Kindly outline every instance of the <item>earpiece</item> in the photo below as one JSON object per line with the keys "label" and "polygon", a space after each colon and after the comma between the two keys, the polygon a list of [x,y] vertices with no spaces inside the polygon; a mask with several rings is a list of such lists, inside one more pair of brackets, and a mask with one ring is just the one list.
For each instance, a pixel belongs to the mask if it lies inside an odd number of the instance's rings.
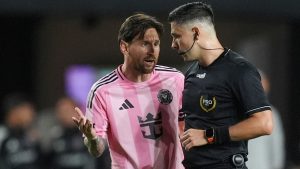
{"label": "earpiece", "polygon": [[197,37],[198,33],[196,31],[194,34],[194,41],[198,40],[197,39]]}

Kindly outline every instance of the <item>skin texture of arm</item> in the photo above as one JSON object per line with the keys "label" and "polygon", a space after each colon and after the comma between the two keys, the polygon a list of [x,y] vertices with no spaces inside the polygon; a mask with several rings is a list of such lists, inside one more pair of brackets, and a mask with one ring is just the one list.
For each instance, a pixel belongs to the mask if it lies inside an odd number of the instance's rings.
{"label": "skin texture of arm", "polygon": [[[255,113],[248,118],[234,125],[229,127],[229,133],[231,141],[249,140],[250,139],[265,135],[270,135],[272,132],[273,128],[273,124],[272,113],[269,109],[265,111]],[[187,151],[191,148],[195,146],[202,146],[208,144],[208,143],[205,137],[205,130],[197,129],[190,129],[186,131],[180,136],[180,137],[182,145]]]}
{"label": "skin texture of arm", "polygon": [[79,108],[76,107],[75,110],[77,117],[72,117],[72,118],[74,122],[82,133],[84,134],[84,144],[87,146],[89,153],[95,157],[97,157],[101,156],[105,149],[105,147],[104,140],[96,135],[96,133],[91,122],[85,118],[82,112]]}
{"label": "skin texture of arm", "polygon": [[89,139],[85,137],[84,139],[84,143],[88,149],[89,153],[95,157],[97,157],[101,156],[105,149],[105,147],[104,140],[101,138],[97,136],[96,137],[96,138],[89,140]]}
{"label": "skin texture of arm", "polygon": [[258,137],[264,135],[269,135],[272,133],[273,127],[272,113],[269,109],[264,111],[255,113],[245,120],[230,127],[229,128],[230,137],[232,141],[235,141],[246,140]]}

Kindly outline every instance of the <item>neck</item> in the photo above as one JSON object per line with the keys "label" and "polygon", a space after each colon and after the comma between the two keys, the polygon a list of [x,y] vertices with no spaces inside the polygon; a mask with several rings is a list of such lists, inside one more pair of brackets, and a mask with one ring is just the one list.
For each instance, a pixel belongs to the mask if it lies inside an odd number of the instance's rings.
{"label": "neck", "polygon": [[209,48],[209,50],[203,49],[202,49],[201,53],[202,57],[200,57],[198,61],[199,61],[199,63],[203,66],[209,66],[211,64],[223,53],[224,49],[223,47],[219,47],[217,48]]}
{"label": "neck", "polygon": [[211,64],[223,53],[224,49],[223,47],[215,35],[215,34],[212,35],[208,36],[208,34],[206,38],[203,39],[207,39],[205,41],[201,41],[200,45],[199,43],[198,45],[199,49],[199,53],[200,55],[198,60],[201,65],[204,66],[208,66]]}

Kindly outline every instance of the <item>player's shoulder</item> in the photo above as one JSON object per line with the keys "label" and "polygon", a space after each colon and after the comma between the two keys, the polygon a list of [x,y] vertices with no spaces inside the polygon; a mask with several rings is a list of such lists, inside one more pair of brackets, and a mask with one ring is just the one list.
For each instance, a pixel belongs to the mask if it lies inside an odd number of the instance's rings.
{"label": "player's shoulder", "polygon": [[159,74],[166,75],[171,76],[169,75],[178,76],[183,76],[182,72],[177,69],[173,67],[166,66],[160,65],[156,65],[155,67],[155,71]]}
{"label": "player's shoulder", "polygon": [[155,68],[155,73],[159,76],[163,78],[161,79],[170,79],[174,78],[181,81],[182,80],[184,80],[184,76],[182,72],[177,69],[173,67],[166,66],[160,65],[156,65]]}
{"label": "player's shoulder", "polygon": [[112,85],[116,83],[119,77],[118,76],[116,70],[113,70],[113,71],[100,78],[100,79],[95,82],[91,88],[91,91],[95,92],[95,91],[106,87]]}
{"label": "player's shoulder", "polygon": [[116,69],[111,72],[107,74],[94,83],[91,88],[89,92],[87,101],[87,105],[90,109],[92,106],[92,101],[97,93],[99,94],[106,91],[106,89],[110,86],[115,85],[119,78],[116,71],[117,71]]}

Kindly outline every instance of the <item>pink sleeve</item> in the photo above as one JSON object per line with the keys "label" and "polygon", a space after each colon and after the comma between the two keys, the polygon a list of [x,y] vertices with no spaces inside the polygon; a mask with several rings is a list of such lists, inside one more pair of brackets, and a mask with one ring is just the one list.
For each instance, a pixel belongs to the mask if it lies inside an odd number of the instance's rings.
{"label": "pink sleeve", "polygon": [[99,93],[99,88],[98,90],[94,92],[94,97],[91,98],[91,106],[89,107],[87,107],[86,114],[86,118],[87,118],[92,121],[93,125],[97,135],[102,137],[105,138],[106,138],[106,134],[108,126],[108,120],[107,116],[106,111],[105,94],[100,92]]}
{"label": "pink sleeve", "polygon": [[184,75],[182,74],[180,74],[177,79],[177,80],[176,84],[178,89],[177,91],[179,103],[178,106],[179,104],[179,121],[180,121],[184,120],[184,116],[185,116],[184,112],[181,111],[182,107],[182,99],[183,95],[184,83]]}

